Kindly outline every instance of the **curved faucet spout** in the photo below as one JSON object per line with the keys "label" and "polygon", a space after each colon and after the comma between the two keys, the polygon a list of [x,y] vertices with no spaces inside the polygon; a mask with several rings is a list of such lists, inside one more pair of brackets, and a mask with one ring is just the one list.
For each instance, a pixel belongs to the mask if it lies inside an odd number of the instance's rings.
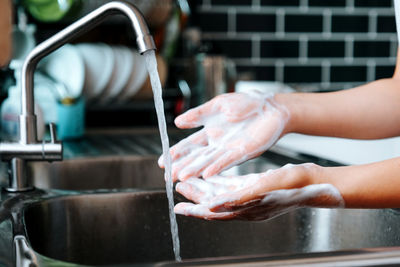
{"label": "curved faucet spout", "polygon": [[143,53],[147,51],[156,49],[153,39],[149,32],[148,28],[143,16],[137,8],[131,4],[124,2],[117,1],[110,2],[102,6],[83,17],[45,41],[41,43],[30,52],[24,63],[21,74],[22,90],[21,99],[22,107],[20,119],[20,143],[29,144],[37,142],[36,127],[36,117],[34,113],[33,73],[39,60],[76,37],[90,30],[99,24],[106,18],[114,14],[121,13],[127,16],[131,23],[136,36],[136,40],[139,52]]}
{"label": "curved faucet spout", "polygon": [[139,10],[131,4],[123,2],[110,2],[100,7],[72,24],[66,28],[40,44],[29,53],[23,65],[21,73],[22,90],[21,94],[20,139],[18,143],[0,143],[0,155],[3,160],[10,162],[10,183],[7,191],[20,192],[30,190],[33,188],[27,176],[26,167],[26,161],[47,161],[62,160],[63,154],[63,148],[62,143],[57,141],[54,125],[50,125],[50,130],[52,138],[50,143],[37,141],[36,120],[34,109],[33,75],[37,64],[42,58],[71,40],[95,27],[106,18],[113,14],[120,13],[126,15],[132,24],[133,29],[137,37],[136,39],[140,53],[156,49],[154,42],[143,17]]}

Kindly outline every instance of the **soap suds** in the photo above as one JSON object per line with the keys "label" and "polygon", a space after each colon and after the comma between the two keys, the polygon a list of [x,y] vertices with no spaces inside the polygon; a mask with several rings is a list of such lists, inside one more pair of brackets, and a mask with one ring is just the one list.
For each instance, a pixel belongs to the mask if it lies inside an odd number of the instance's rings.
{"label": "soap suds", "polygon": [[[196,121],[190,121],[190,116],[183,115],[176,120],[177,125],[205,126],[204,128],[180,142],[170,149],[173,161],[172,170],[174,180],[184,180],[192,176],[197,177],[209,177],[259,155],[273,145],[281,135],[290,116],[288,110],[283,106],[276,103],[271,94],[266,94],[256,91],[246,93],[234,93],[221,95],[201,106],[190,110],[188,114],[202,114]],[[206,105],[207,110],[203,111]]]}
{"label": "soap suds", "polygon": [[292,189],[280,190],[272,191],[265,195],[265,196],[260,203],[262,205],[291,205],[294,203],[304,203],[311,199],[319,197],[327,197],[332,204],[330,204],[327,206],[319,204],[318,207],[330,207],[345,208],[345,202],[337,188],[330,184],[315,184],[296,189]]}
{"label": "soap suds", "polygon": [[[269,170],[265,173],[257,174],[251,174],[243,176],[214,176],[207,179],[194,178],[190,178],[183,182],[177,184],[176,190],[187,198],[198,204],[188,203],[179,203],[174,209],[176,213],[211,220],[235,219],[250,220],[265,220],[298,208],[306,206],[318,207],[345,208],[345,202],[338,189],[330,184],[315,184],[293,189],[283,189],[260,193],[261,187],[262,179],[266,179],[275,172],[298,167],[305,168],[311,168],[312,164],[305,164],[297,165],[289,164],[277,170]],[[244,191],[247,196],[252,196],[249,201],[244,202],[240,201]],[[240,204],[233,204],[239,202]]]}

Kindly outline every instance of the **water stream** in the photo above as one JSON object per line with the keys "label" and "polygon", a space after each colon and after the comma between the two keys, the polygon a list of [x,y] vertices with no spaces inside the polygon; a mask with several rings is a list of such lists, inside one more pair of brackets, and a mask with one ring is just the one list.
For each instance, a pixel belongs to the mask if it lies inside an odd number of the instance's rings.
{"label": "water stream", "polygon": [[162,89],[160,80],[157,69],[157,63],[154,50],[151,50],[144,53],[146,63],[146,67],[149,74],[152,87],[159,128],[162,144],[162,148],[164,157],[166,188],[168,200],[172,240],[173,242],[173,248],[175,256],[175,260],[179,261],[181,260],[180,253],[180,245],[179,241],[178,228],[176,220],[176,216],[173,210],[174,206],[173,193],[173,184],[171,176],[171,159],[169,151],[169,143],[164,112],[164,106],[162,98]]}

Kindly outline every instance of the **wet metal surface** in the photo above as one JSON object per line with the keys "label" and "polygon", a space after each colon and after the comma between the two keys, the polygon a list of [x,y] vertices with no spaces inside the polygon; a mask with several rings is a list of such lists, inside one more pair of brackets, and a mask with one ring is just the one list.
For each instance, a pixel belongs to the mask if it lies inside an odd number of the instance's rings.
{"label": "wet metal surface", "polygon": [[[73,142],[64,142],[64,161],[51,163],[43,162],[36,162],[31,164],[34,186],[38,188],[50,189],[79,190],[109,189],[128,188],[157,189],[164,188],[163,171],[157,166],[157,160],[161,152],[161,145],[157,131],[146,131],[139,134],[130,134],[124,133],[114,134],[100,133],[88,135],[83,139]],[[278,147],[273,150],[266,152],[260,157],[249,161],[239,166],[231,168],[227,173],[235,175],[240,175],[258,172],[264,172],[272,168],[277,168],[288,163],[314,162],[323,165],[331,165],[335,163],[308,156],[296,154],[285,155]],[[174,131],[170,136],[172,146],[188,134]]]}
{"label": "wet metal surface", "polygon": [[[0,265],[13,266],[15,260],[12,255],[15,250],[22,251],[19,261],[46,266],[73,264],[106,265],[174,265],[168,215],[168,209],[162,172],[158,167],[156,161],[161,150],[157,131],[135,134],[93,134],[77,142],[66,144],[67,159],[61,163],[51,164],[39,163],[32,165],[34,182],[38,189],[24,194],[14,194],[2,192],[0,210]],[[278,259],[281,266],[283,261],[310,258],[314,261],[318,258],[338,256],[337,250],[347,250],[339,255],[350,255],[357,264],[359,255],[365,260],[366,254],[372,257],[365,249],[375,247],[386,248],[394,253],[396,246],[400,246],[400,213],[394,210],[351,210],[302,208],[263,222],[246,222],[240,221],[214,222],[178,216],[178,221],[184,265],[241,263],[244,267],[251,263],[259,262],[264,265]],[[313,162],[322,165],[335,166],[334,162],[275,148],[259,157],[226,171],[231,174],[244,174],[264,171],[290,163]],[[171,134],[172,143],[176,143],[183,136]],[[396,252],[391,260],[398,260]],[[22,255],[34,255],[27,259]],[[176,194],[177,201],[183,198]]]}
{"label": "wet metal surface", "polygon": [[[92,265],[105,264],[109,265],[173,260],[173,256],[169,225],[167,200],[164,191],[154,191],[71,196],[44,201],[29,207],[25,213],[27,236],[34,250],[48,257],[69,262]],[[245,222],[241,221],[221,222],[208,221],[178,216],[182,258],[187,259],[232,256],[268,255],[278,253],[303,253],[377,247],[400,246],[400,215],[390,210],[361,210],[317,209],[303,208],[263,222]]]}

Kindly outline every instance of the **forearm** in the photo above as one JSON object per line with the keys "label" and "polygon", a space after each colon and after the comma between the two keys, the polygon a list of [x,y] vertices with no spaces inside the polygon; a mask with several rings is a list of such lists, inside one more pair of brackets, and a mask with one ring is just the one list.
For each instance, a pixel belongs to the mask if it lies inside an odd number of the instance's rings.
{"label": "forearm", "polygon": [[327,183],[331,184],[337,188],[344,199],[346,208],[400,208],[400,157],[371,164],[355,166],[337,167],[318,167],[317,171],[313,171],[310,178],[311,184]]}
{"label": "forearm", "polygon": [[379,80],[353,89],[329,93],[305,93],[279,94],[275,96],[275,100],[287,108],[290,115],[290,119],[287,127],[284,133],[294,132],[313,135],[341,137],[360,139],[376,139],[396,136],[400,135],[400,80],[393,78]]}

